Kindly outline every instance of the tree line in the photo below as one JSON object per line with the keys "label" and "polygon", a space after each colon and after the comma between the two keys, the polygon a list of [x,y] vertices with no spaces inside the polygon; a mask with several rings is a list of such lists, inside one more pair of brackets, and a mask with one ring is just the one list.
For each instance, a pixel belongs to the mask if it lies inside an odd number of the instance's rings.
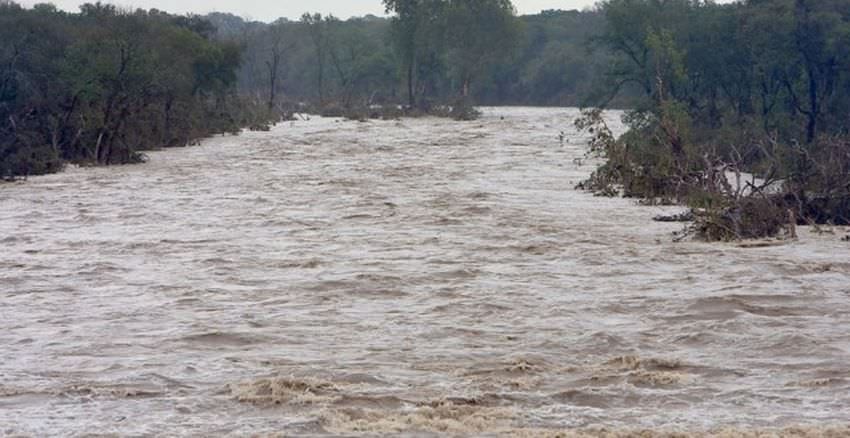
{"label": "tree line", "polygon": [[656,202],[680,202],[693,206],[697,221],[692,231],[710,240],[769,236],[793,231],[795,223],[850,224],[850,50],[850,0],[748,0],[727,4],[698,0],[605,0],[597,5],[607,24],[596,41],[614,54],[614,61],[604,77],[611,94],[626,86],[641,92],[627,119],[630,132],[615,140],[601,123],[598,111],[588,111],[578,124],[595,132],[593,149],[608,160],[584,186],[600,193],[623,194]]}
{"label": "tree line", "polygon": [[122,11],[111,5],[85,3],[78,13],[66,13],[49,4],[39,4],[29,10],[9,1],[0,4],[0,164],[0,179],[58,171],[67,161],[88,164],[115,164],[138,162],[144,157],[138,152],[155,147],[184,145],[209,134],[233,131],[264,115],[250,110],[250,105],[235,94],[235,86],[240,65],[240,46],[214,37],[216,29],[209,22],[198,17],[175,16],[156,10]]}
{"label": "tree line", "polygon": [[[228,14],[211,14],[205,17],[216,26],[218,37],[244,47],[243,63],[238,75],[240,93],[263,100],[271,107],[303,102],[347,108],[389,103],[424,109],[463,98],[480,104],[497,105],[509,104],[575,106],[586,103],[603,94],[592,79],[604,73],[610,54],[605,50],[592,50],[591,41],[600,34],[604,18],[599,11],[545,11],[536,15],[517,16],[512,3],[506,0],[386,0],[385,4],[390,18],[367,16],[341,20],[331,15],[305,14],[298,20],[281,19],[271,23],[253,22]],[[626,92],[614,102],[623,106],[634,93]]]}

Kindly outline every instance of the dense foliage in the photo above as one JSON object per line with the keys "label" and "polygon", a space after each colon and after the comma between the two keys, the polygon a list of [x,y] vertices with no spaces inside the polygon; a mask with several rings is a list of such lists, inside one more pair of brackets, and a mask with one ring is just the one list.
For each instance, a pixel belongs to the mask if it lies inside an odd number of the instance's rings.
{"label": "dense foliage", "polygon": [[[346,107],[363,107],[372,104],[392,103],[424,108],[443,103],[451,103],[465,95],[474,102],[493,105],[517,104],[536,105],[580,105],[594,98],[609,98],[614,95],[593,80],[601,76],[611,57],[606,50],[591,51],[591,40],[600,34],[604,18],[598,11],[546,11],[540,14],[516,17],[511,3],[501,0],[455,1],[438,0],[385,1],[391,18],[369,16],[342,21],[332,16],[308,14],[296,21],[282,19],[270,24],[247,21],[229,14],[212,14],[205,17],[217,27],[219,38],[235,42],[244,48],[243,63],[239,75],[239,89],[244,94],[271,101],[278,106],[294,102],[309,102]],[[619,94],[616,104],[623,106],[634,93]]]}
{"label": "dense foliage", "polygon": [[696,0],[605,0],[598,5],[607,25],[599,40],[617,56],[608,76],[613,90],[628,83],[641,89],[643,97],[628,118],[630,131],[619,140],[612,139],[599,124],[598,113],[590,112],[579,124],[596,128],[595,150],[608,160],[584,186],[595,190],[661,201],[685,202],[695,208],[698,220],[696,231],[710,240],[775,235],[790,221],[845,224],[850,222],[850,62],[850,0],[750,0],[726,5]]}
{"label": "dense foliage", "polygon": [[85,4],[77,14],[65,13],[50,5],[39,5],[27,10],[13,3],[0,3],[0,164],[0,177],[5,178],[56,171],[67,161],[85,164],[111,164],[136,162],[143,158],[138,151],[163,146],[183,145],[212,133],[231,131],[247,123],[248,109],[234,94],[240,59],[239,48],[232,43],[213,40],[214,28],[207,22],[195,17],[179,17],[156,11],[123,12],[110,5]]}

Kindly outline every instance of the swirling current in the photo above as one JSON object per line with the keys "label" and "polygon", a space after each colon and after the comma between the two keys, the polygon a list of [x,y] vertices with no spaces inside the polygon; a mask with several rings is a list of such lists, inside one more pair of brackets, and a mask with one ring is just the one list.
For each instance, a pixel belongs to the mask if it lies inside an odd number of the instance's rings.
{"label": "swirling current", "polygon": [[[315,117],[280,124],[269,131],[211,138],[199,146],[153,152],[147,164],[104,168],[70,168],[62,173],[0,186],[0,432],[9,436],[356,436],[360,435],[659,436],[848,436],[850,430],[850,248],[835,235],[802,228],[798,242],[762,247],[672,241],[681,225],[650,221],[655,214],[675,212],[677,208],[640,206],[632,200],[595,197],[573,189],[595,166],[586,156],[588,139],[573,128],[574,109],[486,108],[480,121],[460,122],[432,118],[361,122]],[[622,133],[618,112],[607,114],[613,129]]]}

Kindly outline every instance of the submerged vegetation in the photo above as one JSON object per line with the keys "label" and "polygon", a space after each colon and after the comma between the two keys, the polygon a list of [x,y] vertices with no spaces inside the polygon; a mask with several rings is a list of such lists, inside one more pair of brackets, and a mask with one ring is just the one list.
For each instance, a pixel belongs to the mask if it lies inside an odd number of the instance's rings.
{"label": "submerged vegetation", "polygon": [[629,132],[616,140],[607,130],[597,110],[586,111],[576,126],[594,132],[592,151],[607,160],[582,187],[607,195],[619,194],[651,201],[683,203],[693,208],[694,224],[690,231],[707,240],[727,240],[792,234],[796,223],[850,225],[850,56],[850,0],[751,0],[728,4],[691,0],[606,0],[598,5],[607,27],[597,41],[617,56],[607,77],[615,89],[624,84],[635,84],[643,93],[638,105],[626,117]]}

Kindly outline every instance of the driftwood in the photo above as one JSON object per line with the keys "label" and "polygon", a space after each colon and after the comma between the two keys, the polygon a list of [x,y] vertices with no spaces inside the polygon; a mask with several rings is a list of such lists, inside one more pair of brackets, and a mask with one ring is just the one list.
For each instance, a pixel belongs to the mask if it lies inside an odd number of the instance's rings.
{"label": "driftwood", "polygon": [[766,248],[771,247],[784,246],[790,242],[787,240],[767,240],[763,241],[753,241],[743,242],[737,245],[740,248],[750,249],[755,248]]}
{"label": "driftwood", "polygon": [[654,217],[653,220],[657,222],[691,222],[695,220],[695,216],[692,210],[678,214],[670,215],[659,215]]}

